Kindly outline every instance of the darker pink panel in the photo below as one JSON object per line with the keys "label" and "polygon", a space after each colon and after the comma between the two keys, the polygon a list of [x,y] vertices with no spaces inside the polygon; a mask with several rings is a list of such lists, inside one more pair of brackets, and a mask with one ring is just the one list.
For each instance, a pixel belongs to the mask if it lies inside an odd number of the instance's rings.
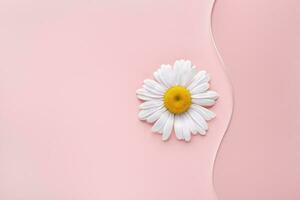
{"label": "darker pink panel", "polygon": [[267,0],[236,1],[231,0],[218,0],[213,15],[213,24],[215,39],[225,62],[234,86],[235,108],[232,122],[229,130],[226,135],[217,160],[215,170],[215,177],[216,189],[220,199],[225,200],[241,199],[246,200],[280,200],[284,199],[293,200],[300,199],[299,187],[300,183],[300,137],[299,133],[300,127],[299,119],[300,109],[300,92],[299,88],[300,60],[299,48],[300,44],[300,18],[299,1],[289,0],[279,0],[275,1]]}

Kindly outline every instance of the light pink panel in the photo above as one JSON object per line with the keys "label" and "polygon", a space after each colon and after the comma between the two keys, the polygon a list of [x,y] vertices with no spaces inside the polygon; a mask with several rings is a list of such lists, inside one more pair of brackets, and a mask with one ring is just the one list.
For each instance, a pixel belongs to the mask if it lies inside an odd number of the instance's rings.
{"label": "light pink panel", "polygon": [[216,43],[224,60],[234,87],[234,110],[233,119],[225,138],[216,162],[215,175],[216,190],[220,200],[300,200],[300,195],[300,117],[300,55],[299,51],[300,43],[300,3],[296,0],[245,0],[241,1],[231,0],[218,0],[213,15],[213,27]]}
{"label": "light pink panel", "polygon": [[[214,160],[220,143],[230,119],[232,107],[232,100],[230,86],[217,56],[210,33],[210,17],[213,0],[154,0],[129,1],[107,0],[77,1],[0,0],[0,191],[0,199],[7,200],[162,200],[170,199],[175,200],[212,200],[216,199],[212,181]],[[138,120],[137,115],[139,102],[135,96],[135,90],[141,86],[143,79],[152,77],[152,73],[163,63],[171,63],[180,58],[190,59],[201,69],[207,70],[212,76],[211,87],[221,95],[217,104],[211,109],[218,115],[210,124],[210,129],[206,137],[195,136],[190,143],[180,142],[173,137],[167,142],[162,142],[160,136],[151,133],[149,125]]]}

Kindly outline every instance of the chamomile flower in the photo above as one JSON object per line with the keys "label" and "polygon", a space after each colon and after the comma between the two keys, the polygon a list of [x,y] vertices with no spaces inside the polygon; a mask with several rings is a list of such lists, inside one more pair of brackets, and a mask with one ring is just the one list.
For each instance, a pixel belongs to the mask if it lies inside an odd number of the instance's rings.
{"label": "chamomile flower", "polygon": [[195,134],[205,135],[208,129],[207,121],[213,119],[216,115],[206,107],[212,107],[216,102],[218,95],[216,91],[209,90],[209,83],[210,79],[209,74],[205,71],[197,71],[196,67],[188,60],[178,60],[172,65],[162,65],[158,70],[154,72],[154,80],[148,79],[145,80],[142,88],[137,90],[137,96],[139,99],[145,101],[139,106],[140,110],[138,115],[139,119],[147,121],[149,123],[154,123],[151,131],[162,134],[162,140],[168,140],[171,134],[173,129],[178,140],[191,141],[191,135],[197,135]]}

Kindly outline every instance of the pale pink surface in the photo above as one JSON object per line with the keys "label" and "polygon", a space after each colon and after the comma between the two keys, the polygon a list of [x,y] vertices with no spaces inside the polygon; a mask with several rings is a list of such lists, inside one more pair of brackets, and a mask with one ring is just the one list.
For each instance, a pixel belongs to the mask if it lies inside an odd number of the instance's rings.
{"label": "pale pink surface", "polygon": [[300,92],[299,88],[300,82],[300,56],[299,52],[300,42],[300,3],[296,0],[249,0],[245,1],[227,0],[218,0],[213,15],[213,26],[217,45],[224,60],[234,87],[234,111],[233,118],[230,128],[225,137],[224,142],[220,149],[220,153],[217,159],[214,178],[219,199],[224,200],[300,200],[300,136],[299,132],[300,128],[299,118],[300,112]]}
{"label": "pale pink surface", "polygon": [[[70,199],[149,200],[216,199],[212,183],[213,165],[218,147],[231,115],[232,103],[230,87],[217,56],[210,35],[210,15],[212,0],[134,1],[21,1],[1,0],[0,5],[1,40],[0,81],[0,200],[33,200],[48,199],[66,200]],[[169,142],[162,142],[160,136],[150,132],[151,126],[138,120],[137,115],[139,102],[135,96],[135,90],[141,86],[143,79],[152,77],[152,73],[163,63],[171,63],[180,58],[190,59],[201,69],[207,70],[212,76],[212,88],[221,95],[217,105],[211,109],[218,115],[211,123],[207,137],[195,136],[190,143],[179,142],[173,136]]]}

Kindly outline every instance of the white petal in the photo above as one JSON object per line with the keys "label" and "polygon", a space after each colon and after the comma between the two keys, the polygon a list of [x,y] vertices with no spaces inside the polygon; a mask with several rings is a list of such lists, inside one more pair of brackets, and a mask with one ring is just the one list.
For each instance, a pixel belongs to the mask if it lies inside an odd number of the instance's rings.
{"label": "white petal", "polygon": [[182,72],[186,72],[190,70],[192,65],[191,61],[187,60],[183,60],[181,61],[182,65],[181,63]]}
{"label": "white petal", "polygon": [[150,100],[152,101],[147,101],[141,104],[140,104],[139,108],[142,109],[147,109],[157,107],[159,107],[163,105],[163,101],[161,100]]}
{"label": "white petal", "polygon": [[171,67],[172,66],[166,65],[161,65],[161,66],[158,70],[153,73],[154,77],[158,83],[160,83],[164,88],[168,88],[172,85],[170,85],[171,80],[171,76],[170,73],[174,73]]}
{"label": "white petal", "polygon": [[143,87],[144,88],[149,91],[150,91],[155,94],[158,94],[163,95],[165,93],[166,89],[166,87],[165,87],[159,83],[156,83],[158,82],[152,80],[150,83],[150,80],[145,80]]}
{"label": "white petal", "polygon": [[189,85],[196,73],[196,69],[188,69],[190,70],[183,71],[181,75],[181,78],[180,85],[187,87]]}
{"label": "white petal", "polygon": [[178,85],[181,83],[181,77],[183,70],[184,72],[183,66],[184,60],[177,60],[174,64],[175,81],[175,84]]}
{"label": "white petal", "polygon": [[174,64],[174,69],[178,71],[179,71],[183,70],[185,66],[184,65],[185,61],[182,59],[180,60],[176,60]]}
{"label": "white petal", "polygon": [[176,78],[175,79],[174,83],[178,85],[185,86],[189,85],[195,75],[196,75],[197,71],[194,65],[193,67],[191,61],[187,60],[179,60],[174,63],[174,70]]}
{"label": "white petal", "polygon": [[207,120],[207,121],[212,119],[215,118],[216,114],[211,111],[210,110],[198,105],[194,104],[192,104],[191,107],[192,108],[197,112],[206,120]]}
{"label": "white petal", "polygon": [[206,83],[210,80],[209,73],[208,75],[206,71],[199,71],[192,81],[191,83],[188,87],[188,88],[190,91],[195,87],[201,84]]}
{"label": "white petal", "polygon": [[156,90],[161,92],[165,92],[166,88],[164,87],[165,86],[155,81],[150,79],[146,79],[145,81],[144,79],[144,84],[150,87],[155,89]]}
{"label": "white petal", "polygon": [[192,62],[190,60],[186,60],[185,59],[184,64],[185,69],[190,69],[192,66]]}
{"label": "white petal", "polygon": [[160,76],[161,79],[167,87],[172,87],[170,86],[174,85],[174,81],[175,75],[174,77],[174,72],[171,65],[161,65]]}
{"label": "white petal", "polygon": [[187,60],[185,61],[184,61],[182,65],[184,66],[182,66],[181,75],[180,73],[181,78],[180,85],[184,86],[188,86],[191,82],[196,74],[197,74],[197,71],[194,65],[193,67],[191,61]]}
{"label": "white petal", "polygon": [[170,65],[169,64],[170,70],[168,74],[169,74],[169,82],[170,86],[174,86],[175,85],[175,81],[176,75],[174,70],[172,66]]}
{"label": "white petal", "polygon": [[139,119],[141,120],[145,120],[154,113],[164,107],[162,106],[158,107],[155,107],[144,110],[141,110],[138,115]]}
{"label": "white petal", "polygon": [[160,68],[156,71],[155,71],[153,75],[156,81],[160,84],[165,88],[167,88],[167,85],[164,84],[160,77]]}
{"label": "white petal", "polygon": [[197,71],[195,68],[192,68],[186,72],[183,76],[181,82],[182,85],[186,87],[192,82],[194,76],[196,75]]}
{"label": "white petal", "polygon": [[175,115],[174,128],[175,134],[177,138],[177,139],[182,140],[183,138],[183,120],[181,119],[181,115]]}
{"label": "white petal", "polygon": [[191,132],[192,132],[193,135],[197,134],[198,130],[192,118],[186,113],[183,114],[186,119],[187,122]]}
{"label": "white petal", "polygon": [[195,121],[191,116],[191,115],[188,111],[188,114],[187,114],[191,122],[194,126],[195,127],[195,131],[191,132],[195,135],[197,133],[201,134],[199,135],[204,135],[206,134],[206,130],[198,125],[197,121],[196,123]]}
{"label": "white petal", "polygon": [[143,90],[144,89],[149,92],[155,95],[163,96],[164,94],[165,93],[156,90],[152,88],[147,86],[147,85],[144,84],[143,86]]}
{"label": "white petal", "polygon": [[211,106],[215,104],[215,100],[213,99],[192,99],[192,103],[197,104],[201,106]]}
{"label": "white petal", "polygon": [[156,98],[154,98],[142,95],[137,94],[137,98],[144,101],[159,100]]}
{"label": "white petal", "polygon": [[152,128],[152,130],[151,128],[152,132],[162,133],[162,131],[169,117],[170,113],[167,111],[165,111],[155,123]]}
{"label": "white petal", "polygon": [[162,114],[167,110],[163,105],[162,107],[147,117],[146,119],[148,123],[152,123],[159,119]]}
{"label": "white petal", "polygon": [[172,132],[174,121],[174,114],[170,113],[169,117],[166,124],[165,125],[163,129],[163,131],[162,140],[164,141],[168,140]]}
{"label": "white petal", "polygon": [[146,97],[155,98],[159,99],[163,97],[163,95],[154,94],[150,92],[143,88],[139,89],[135,92],[139,95],[146,96]]}
{"label": "white petal", "polygon": [[166,88],[169,88],[170,87],[167,81],[167,78],[162,75],[164,74],[162,69],[161,68],[157,70],[158,76],[162,83]]}
{"label": "white petal", "polygon": [[208,91],[206,92],[193,95],[192,94],[192,98],[199,99],[206,99],[204,98],[212,99],[216,100],[218,97],[218,93],[214,91]]}
{"label": "white petal", "polygon": [[205,130],[209,129],[208,128],[208,127],[207,123],[201,115],[195,111],[194,110],[193,108],[190,108],[188,112],[189,113],[191,117],[198,126]]}
{"label": "white petal", "polygon": [[199,94],[197,93],[202,93],[208,90],[210,85],[208,84],[210,83],[205,83],[201,84],[195,87],[190,91],[192,95]]}
{"label": "white petal", "polygon": [[186,118],[183,117],[183,129],[182,134],[185,141],[190,141],[191,139],[191,134],[190,130],[189,123]]}

